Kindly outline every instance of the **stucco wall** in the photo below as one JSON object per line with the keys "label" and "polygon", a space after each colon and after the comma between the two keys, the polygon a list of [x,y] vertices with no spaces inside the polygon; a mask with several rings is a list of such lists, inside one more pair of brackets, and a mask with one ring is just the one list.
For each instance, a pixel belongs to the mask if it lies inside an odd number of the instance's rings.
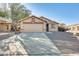
{"label": "stucco wall", "polygon": [[[56,24],[54,28],[51,28],[51,24],[49,24],[49,29],[50,33],[52,31],[58,31],[58,25]],[[43,27],[44,32],[46,32],[46,23],[44,23],[43,25],[44,29]],[[23,25],[22,21],[20,24],[21,29],[22,31]]]}
{"label": "stucco wall", "polygon": [[0,31],[10,31],[11,29],[11,24],[1,24],[0,22]]}
{"label": "stucco wall", "polygon": [[[46,23],[43,21],[37,18],[34,19],[35,20],[35,22],[43,22],[43,24],[41,24],[39,23],[39,24],[35,24],[35,23],[31,25],[31,24],[23,24],[23,22],[32,22],[32,18],[30,18],[22,21],[19,24],[21,28],[21,30],[20,31],[25,32],[25,30],[22,29],[26,29],[26,32],[27,32],[27,30],[32,30],[33,28],[30,27],[29,26],[32,26],[33,25],[34,26],[34,30],[36,28],[37,30],[40,29],[41,30],[42,29],[42,32],[45,32],[46,31]],[[38,25],[40,28],[37,27],[36,25]],[[29,28],[29,29],[27,29],[27,28]],[[41,32],[40,30],[39,32]],[[26,28],[26,27],[28,27]],[[42,28],[40,29],[40,28]],[[35,26],[34,25],[35,25]]]}
{"label": "stucco wall", "polygon": [[[54,23],[54,22],[41,17],[40,18],[42,19],[46,21],[47,21],[47,22],[49,25],[49,32],[56,31],[58,31],[58,24]],[[53,29],[51,24],[54,24],[54,28]],[[46,23],[45,25],[45,30],[46,28]]]}
{"label": "stucco wall", "polygon": [[35,22],[43,22],[43,21],[36,18],[35,17]]}
{"label": "stucco wall", "polygon": [[52,31],[58,31],[58,25],[56,24],[53,25],[54,27],[52,29],[52,25],[53,24],[49,24],[49,29],[50,33]]}
{"label": "stucco wall", "polygon": [[[20,24],[21,30],[22,31],[24,26],[25,26],[27,25],[23,25],[23,22],[26,22],[24,23],[28,22],[33,22],[33,18],[35,22],[43,22],[42,28],[44,33],[45,31],[46,33],[46,28],[47,30],[46,25],[48,23],[49,25],[49,32],[54,31],[58,31],[58,24],[55,23],[55,24],[53,23],[55,22],[48,21],[50,20],[42,19],[42,20],[36,17],[31,18],[33,17],[30,17],[30,18],[22,20],[19,24]],[[52,28],[52,25],[50,24],[54,24],[54,26],[54,28]],[[36,29],[38,28],[37,26]],[[45,22],[47,21],[47,23]],[[29,27],[29,24],[28,25]],[[41,25],[40,24],[40,26],[41,26]]]}

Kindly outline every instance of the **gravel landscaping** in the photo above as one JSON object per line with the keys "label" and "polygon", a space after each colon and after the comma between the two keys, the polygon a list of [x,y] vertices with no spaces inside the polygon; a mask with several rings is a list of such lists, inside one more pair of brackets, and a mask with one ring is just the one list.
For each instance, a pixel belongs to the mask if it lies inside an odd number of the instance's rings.
{"label": "gravel landscaping", "polygon": [[4,55],[2,56],[7,55],[13,55],[11,56],[16,55],[27,55],[27,54],[24,48],[23,47],[23,46],[20,41],[15,37],[17,36],[13,36],[8,39],[5,39],[1,41],[0,42],[0,55]]}

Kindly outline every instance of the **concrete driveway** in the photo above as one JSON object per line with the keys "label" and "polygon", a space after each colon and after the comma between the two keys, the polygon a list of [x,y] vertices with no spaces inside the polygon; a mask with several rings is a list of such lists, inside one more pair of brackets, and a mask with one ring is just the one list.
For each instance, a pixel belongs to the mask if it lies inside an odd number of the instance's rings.
{"label": "concrete driveway", "polygon": [[36,55],[34,56],[39,55],[46,55],[44,56],[49,55],[61,55],[61,53],[51,40],[44,34],[46,33],[21,33],[18,38],[21,40],[22,40],[23,44],[24,44],[24,48],[25,48],[29,56],[30,55]]}
{"label": "concrete driveway", "polygon": [[79,54],[79,42],[76,37],[74,37],[71,33],[61,32],[47,32],[45,33],[21,33],[19,36],[19,37],[23,42],[26,50],[29,56],[30,55],[70,55],[75,54],[75,55]]}
{"label": "concrete driveway", "polygon": [[[32,55],[39,56],[46,56],[47,55],[52,56],[56,55],[54,56],[68,55],[68,56],[71,55],[79,55],[79,40],[74,36],[70,33],[62,32],[46,32],[42,33],[21,33],[16,35],[15,33],[14,36],[12,38],[8,38],[10,35],[12,36],[12,34],[9,34],[6,36],[1,36],[2,38],[0,40],[1,40],[0,43],[0,54],[3,55],[29,55],[34,56]],[[5,40],[2,39],[7,38]]]}
{"label": "concrete driveway", "polygon": [[49,32],[51,33],[46,33],[47,37],[52,41],[61,52],[62,54],[67,55],[73,54],[76,55],[78,54],[79,56],[79,41],[73,34],[65,32]]}

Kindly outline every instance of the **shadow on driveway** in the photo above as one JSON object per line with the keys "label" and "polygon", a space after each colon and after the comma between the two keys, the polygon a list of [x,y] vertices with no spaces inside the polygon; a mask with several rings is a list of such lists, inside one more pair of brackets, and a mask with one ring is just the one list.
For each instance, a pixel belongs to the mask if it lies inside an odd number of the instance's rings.
{"label": "shadow on driveway", "polygon": [[79,42],[77,38],[70,33],[64,32],[49,32],[51,33],[46,33],[47,37],[52,41],[63,54],[79,54]]}

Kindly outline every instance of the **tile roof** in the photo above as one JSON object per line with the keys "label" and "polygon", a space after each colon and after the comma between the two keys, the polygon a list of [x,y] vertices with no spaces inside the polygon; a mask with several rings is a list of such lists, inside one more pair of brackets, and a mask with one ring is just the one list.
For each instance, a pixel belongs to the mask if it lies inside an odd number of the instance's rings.
{"label": "tile roof", "polygon": [[[51,22],[53,22],[57,24],[60,24],[58,22],[50,20],[50,19],[43,17],[43,16],[39,17],[32,15],[33,16],[26,17],[18,21],[20,22],[31,17],[34,17],[44,21],[47,22],[47,20]],[[43,18],[46,20],[41,19]],[[41,18],[41,17],[42,17],[42,18]]]}
{"label": "tile roof", "polygon": [[2,21],[4,23],[12,23],[12,20],[10,19],[0,17],[0,21]]}
{"label": "tile roof", "polygon": [[59,24],[58,22],[51,20],[45,17],[41,16],[40,18],[42,18],[51,22],[53,22]]}
{"label": "tile roof", "polygon": [[29,18],[34,17],[43,21],[48,22],[36,16],[32,15],[33,16],[26,17],[18,21],[20,22],[24,20]]}

